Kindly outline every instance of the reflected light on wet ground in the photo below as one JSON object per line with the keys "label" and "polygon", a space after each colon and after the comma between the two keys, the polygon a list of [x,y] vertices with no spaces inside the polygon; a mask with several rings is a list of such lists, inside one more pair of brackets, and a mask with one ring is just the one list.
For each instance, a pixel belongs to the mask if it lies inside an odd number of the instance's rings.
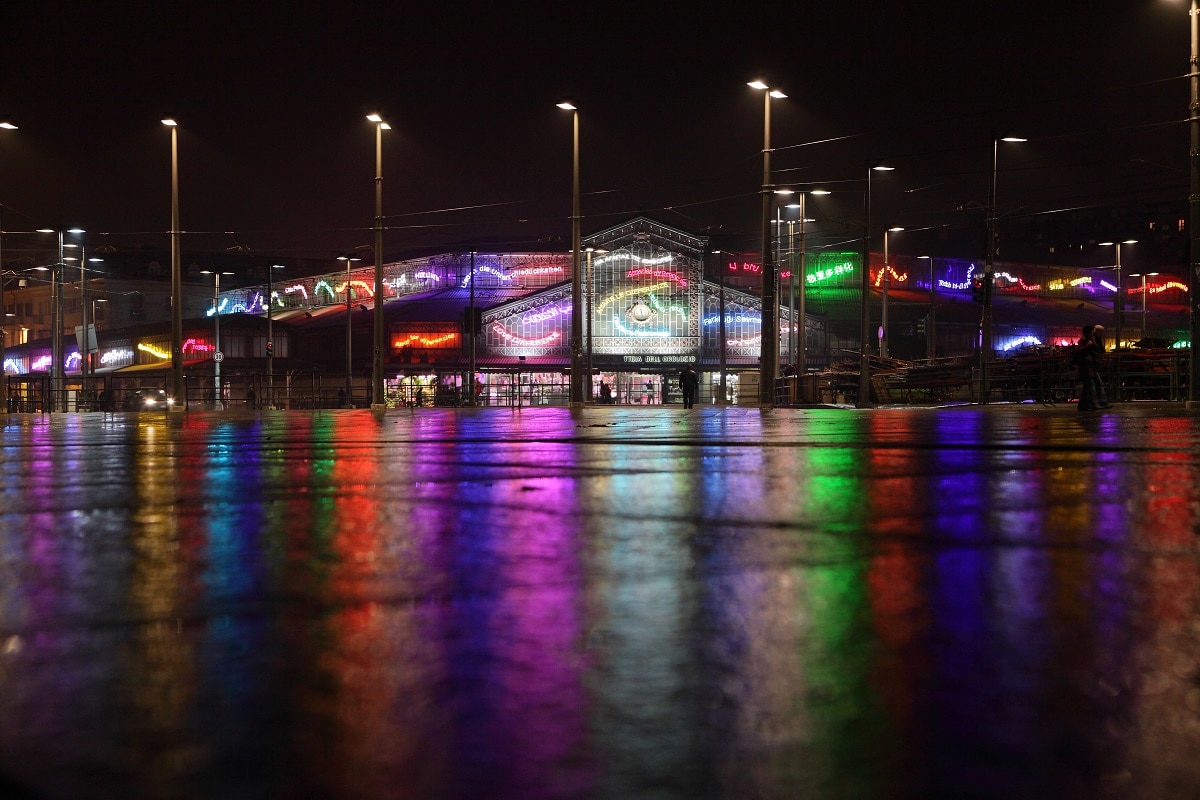
{"label": "reflected light on wet ground", "polygon": [[1007,408],[937,410],[745,409],[432,410],[374,418],[369,412],[8,416],[0,444],[0,794],[38,797],[669,798],[730,797],[1180,797],[1200,795],[1200,501],[1200,416],[1135,408],[1083,420],[1071,409]]}

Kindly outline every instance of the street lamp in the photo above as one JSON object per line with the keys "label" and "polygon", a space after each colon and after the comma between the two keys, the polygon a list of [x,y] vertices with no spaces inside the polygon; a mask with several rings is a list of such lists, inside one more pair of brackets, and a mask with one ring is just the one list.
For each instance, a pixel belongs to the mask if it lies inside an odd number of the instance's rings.
{"label": "street lamp", "polygon": [[888,292],[890,284],[889,257],[889,233],[904,231],[903,227],[895,226],[884,231],[884,256],[881,280],[882,297],[881,318],[881,334],[879,338],[879,348],[880,356],[885,358],[889,356],[888,338]]}
{"label": "street lamp", "polygon": [[1127,277],[1141,277],[1142,314],[1141,335],[1142,339],[1148,338],[1147,325],[1147,285],[1146,278],[1149,276],[1156,276],[1161,273],[1155,272],[1149,272],[1147,273],[1132,273]]}
{"label": "street lamp", "polygon": [[870,396],[869,329],[870,283],[869,273],[870,253],[870,233],[871,193],[872,173],[876,171],[891,171],[896,169],[877,160],[868,160],[866,174],[866,188],[864,194],[864,222],[862,242],[860,332],[860,370],[858,392],[856,407],[867,408],[871,407]]}
{"label": "street lamp", "polygon": [[273,326],[273,272],[277,269],[285,269],[285,265],[270,265],[268,270],[267,297],[267,342],[266,353],[268,370],[267,399],[267,409],[275,409],[273,395],[273,367],[274,349]]}
{"label": "street lamp", "polygon": [[[63,309],[64,232],[78,235],[86,232],[80,228],[62,229],[43,228],[36,231],[40,233],[57,233],[57,262],[51,270],[52,311],[53,327],[51,333],[51,355],[52,359],[51,376],[51,395],[49,403],[49,410],[56,410],[59,400],[65,389],[65,368],[63,348]],[[63,411],[66,411],[65,397],[63,397]]]}
{"label": "street lamp", "polygon": [[572,219],[572,307],[570,361],[570,384],[569,405],[572,409],[582,407],[585,397],[582,367],[583,333],[581,277],[580,188],[579,114],[576,106],[567,100],[556,104],[558,108],[572,112],[573,122]]}
{"label": "street lamp", "polygon": [[1119,400],[1121,396],[1121,360],[1119,351],[1122,343],[1123,291],[1121,256],[1121,245],[1129,245],[1134,244],[1138,241],[1134,239],[1129,239],[1119,242],[1108,241],[1101,242],[1099,246],[1114,246],[1116,258],[1115,269],[1115,282],[1116,290],[1114,300],[1114,310],[1115,324],[1114,329],[1116,357],[1116,373],[1115,377],[1116,387],[1114,397]]}
{"label": "street lamp", "polygon": [[1019,143],[1028,140],[1017,136],[1007,136],[999,137],[993,129],[992,135],[993,145],[993,157],[991,166],[988,203],[986,214],[986,240],[983,312],[981,322],[982,341],[981,346],[981,388],[980,403],[986,403],[990,398],[989,367],[994,355],[992,321],[994,278],[994,265],[996,246],[996,209],[998,146],[1000,142]]}
{"label": "street lamp", "polygon": [[91,356],[95,350],[93,343],[95,338],[94,331],[89,330],[88,310],[87,273],[87,263],[103,263],[103,259],[95,257],[87,259],[85,244],[80,244],[63,244],[64,248],[80,249],[80,255],[77,259],[73,257],[64,257],[64,262],[78,260],[80,269],[80,303],[81,322],[79,339],[81,355],[81,375],[86,378],[92,373]]}
{"label": "street lamp", "polygon": [[931,361],[936,358],[936,313],[934,256],[929,255],[918,256],[918,259],[927,259],[929,263],[929,303],[930,309],[927,327],[927,359]]}
{"label": "street lamp", "polygon": [[215,410],[223,410],[223,387],[221,382],[220,367],[223,356],[220,346],[220,324],[219,324],[221,309],[219,291],[220,275],[230,275],[235,274],[228,271],[202,270],[200,274],[212,274],[214,278],[213,312],[214,320],[214,352],[213,356],[214,370]]}
{"label": "street lamp", "polygon": [[172,395],[176,402],[169,407],[175,410],[185,410],[186,404],[183,400],[182,318],[182,286],[180,240],[178,171],[178,122],[169,115],[160,121],[170,129],[171,141],[171,220],[170,239],[171,261],[171,300],[172,322],[171,347],[172,379]]}
{"label": "street lamp", "polygon": [[[383,262],[382,159],[382,131],[392,129],[378,113],[367,114],[367,120],[375,125],[376,135],[375,149],[376,161],[375,188],[374,249],[374,285],[373,340],[374,344],[372,386],[372,410],[381,413],[385,410],[383,369],[384,337],[383,301],[384,297],[383,280]],[[349,298],[349,285],[347,285],[347,293]]]}
{"label": "street lamp", "polygon": [[[352,369],[352,331],[351,308],[351,262],[360,261],[358,257],[349,254],[338,256],[337,260],[346,262],[345,300],[347,317],[346,322],[346,364],[345,387],[346,400],[351,403],[352,391],[351,379]],[[378,300],[376,300],[376,314],[380,312]]]}
{"label": "street lamp", "polygon": [[770,108],[772,99],[784,99],[788,96],[780,90],[771,88],[761,80],[754,80],[746,84],[751,88],[764,92],[764,121],[762,193],[762,244],[761,291],[762,319],[760,353],[759,398],[760,407],[769,408],[774,406],[774,385],[778,364],[778,330],[774,311],[776,307],[776,279],[771,249],[771,221],[770,216],[772,191],[770,157]]}
{"label": "street lamp", "polygon": [[1189,13],[1190,25],[1189,92],[1189,154],[1190,176],[1189,213],[1189,257],[1190,267],[1187,280],[1190,299],[1190,344],[1192,356],[1189,360],[1188,398],[1186,406],[1190,411],[1200,407],[1200,358],[1196,358],[1196,350],[1200,345],[1200,7],[1197,0],[1191,0]]}
{"label": "street lamp", "polygon": [[806,223],[813,220],[806,219],[806,195],[822,196],[831,194],[829,190],[813,189],[806,192],[800,192],[799,213],[799,265],[792,264],[793,280],[798,274],[799,292],[798,314],[794,315],[797,327],[795,345],[791,351],[796,354],[797,373],[803,376],[807,369],[806,336],[806,262],[805,243]]}

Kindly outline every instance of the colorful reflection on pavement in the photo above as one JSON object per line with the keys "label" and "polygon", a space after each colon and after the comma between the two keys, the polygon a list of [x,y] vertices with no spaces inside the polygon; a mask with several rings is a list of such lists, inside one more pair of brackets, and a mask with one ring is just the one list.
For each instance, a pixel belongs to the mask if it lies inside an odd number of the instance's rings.
{"label": "colorful reflection on pavement", "polygon": [[485,411],[371,417],[369,413],[11,418],[0,440],[0,778],[55,796],[492,797],[1162,797],[1200,790],[1198,493],[1200,422],[1190,416],[1125,414],[1080,421],[1073,412],[968,409],[876,412],[703,410]]}

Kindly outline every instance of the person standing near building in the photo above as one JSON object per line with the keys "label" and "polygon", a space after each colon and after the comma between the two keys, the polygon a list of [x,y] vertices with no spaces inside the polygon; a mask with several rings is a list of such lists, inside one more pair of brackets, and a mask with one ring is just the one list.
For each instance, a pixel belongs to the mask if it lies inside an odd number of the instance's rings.
{"label": "person standing near building", "polygon": [[698,376],[690,363],[684,367],[680,374],[679,381],[685,409],[691,409],[694,404],[696,392],[698,385]]}

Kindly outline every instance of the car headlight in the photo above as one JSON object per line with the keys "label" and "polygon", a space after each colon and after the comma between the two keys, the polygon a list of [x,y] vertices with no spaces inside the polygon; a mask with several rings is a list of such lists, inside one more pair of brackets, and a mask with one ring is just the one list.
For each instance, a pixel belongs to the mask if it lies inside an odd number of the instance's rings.
{"label": "car headlight", "polygon": [[152,397],[148,397],[143,401],[147,407],[152,407],[156,405],[156,399]]}

